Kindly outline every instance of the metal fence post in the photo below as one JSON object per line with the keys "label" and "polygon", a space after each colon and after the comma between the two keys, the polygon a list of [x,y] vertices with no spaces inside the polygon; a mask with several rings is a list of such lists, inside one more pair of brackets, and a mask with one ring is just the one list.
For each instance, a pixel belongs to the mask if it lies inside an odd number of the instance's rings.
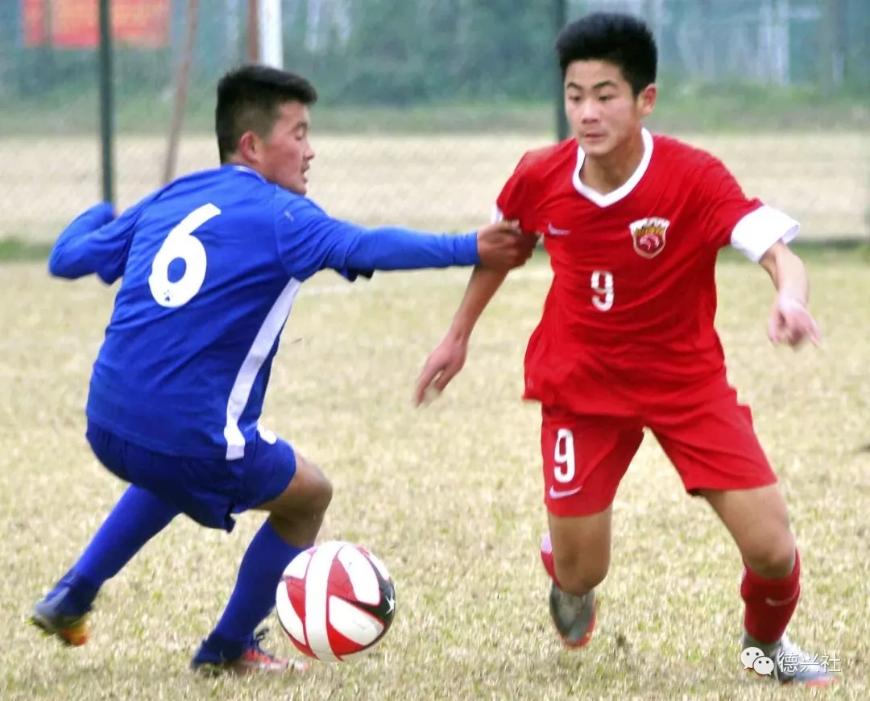
{"label": "metal fence post", "polygon": [[112,36],[110,10],[110,0],[100,0],[99,7],[99,22],[100,38],[99,61],[100,110],[101,152],[102,174],[102,192],[103,200],[114,205],[115,201],[114,184],[114,157],[113,148],[114,126],[113,83],[112,50]]}
{"label": "metal fence post", "polygon": [[[558,141],[564,140],[568,135],[568,128],[567,119],[564,110],[563,87],[563,82],[561,72],[557,67],[554,73],[554,101],[556,129],[556,133]],[[553,7],[554,37],[559,33],[566,23],[566,0],[553,0]]]}

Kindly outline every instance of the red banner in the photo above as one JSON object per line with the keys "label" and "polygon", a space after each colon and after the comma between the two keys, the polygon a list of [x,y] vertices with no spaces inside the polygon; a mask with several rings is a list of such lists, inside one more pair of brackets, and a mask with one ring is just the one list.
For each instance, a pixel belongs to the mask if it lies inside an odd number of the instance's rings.
{"label": "red banner", "polygon": [[[24,44],[30,47],[46,45],[61,48],[93,48],[99,45],[99,11],[98,0],[21,0]],[[110,9],[113,39],[120,44],[148,48],[159,48],[167,46],[169,38],[170,0],[111,0]]]}

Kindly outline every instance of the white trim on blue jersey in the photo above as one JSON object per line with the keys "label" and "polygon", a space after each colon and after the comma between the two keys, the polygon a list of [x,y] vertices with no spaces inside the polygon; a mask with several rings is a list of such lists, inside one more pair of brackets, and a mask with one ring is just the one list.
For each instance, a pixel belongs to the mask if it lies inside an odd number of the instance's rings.
{"label": "white trim on blue jersey", "polygon": [[260,370],[291,312],[292,306],[301,285],[300,281],[292,278],[284,288],[269,311],[254,340],[251,347],[240,368],[228,398],[226,414],[227,418],[223,433],[227,442],[226,459],[230,461],[244,457],[245,438],[239,427],[238,422],[247,404],[253,384]]}
{"label": "white trim on blue jersey", "polygon": [[169,455],[234,461],[244,456],[246,442],[255,434],[278,341],[302,282],[324,267],[333,269],[350,278],[376,270],[399,270],[479,264],[476,234],[444,236],[390,227],[368,229],[331,218],[310,200],[280,188],[249,168],[230,166],[180,177],[113,220],[110,205],[94,207],[66,227],[51,254],[51,273],[73,278],[96,272],[108,283],[124,275],[105,338],[92,373],[87,409],[89,420],[131,443]]}

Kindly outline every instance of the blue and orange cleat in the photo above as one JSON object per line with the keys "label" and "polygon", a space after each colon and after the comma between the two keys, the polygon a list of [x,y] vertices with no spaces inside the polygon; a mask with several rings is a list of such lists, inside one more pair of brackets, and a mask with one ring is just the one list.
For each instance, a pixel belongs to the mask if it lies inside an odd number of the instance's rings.
{"label": "blue and orange cleat", "polygon": [[61,640],[65,645],[78,647],[84,645],[89,639],[88,615],[90,611],[90,606],[80,611],[72,610],[68,598],[69,589],[64,586],[58,586],[35,605],[30,621],[47,634],[55,636]]}
{"label": "blue and orange cleat", "polygon": [[223,654],[212,641],[212,638],[204,640],[192,661],[190,666],[193,671],[208,676],[214,676],[227,673],[239,676],[261,673],[281,674],[286,673],[304,674],[309,668],[309,664],[301,659],[287,660],[262,650],[261,643],[268,630],[264,628],[257,632],[243,648],[240,656],[232,659],[226,659]]}

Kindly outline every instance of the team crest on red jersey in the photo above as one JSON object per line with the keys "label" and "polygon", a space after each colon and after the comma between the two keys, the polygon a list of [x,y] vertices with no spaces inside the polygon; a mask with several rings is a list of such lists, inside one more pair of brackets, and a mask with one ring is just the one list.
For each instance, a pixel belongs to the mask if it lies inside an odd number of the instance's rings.
{"label": "team crest on red jersey", "polygon": [[662,251],[666,243],[666,233],[670,223],[668,219],[651,217],[638,220],[629,224],[634,249],[637,254],[648,259],[655,257]]}

